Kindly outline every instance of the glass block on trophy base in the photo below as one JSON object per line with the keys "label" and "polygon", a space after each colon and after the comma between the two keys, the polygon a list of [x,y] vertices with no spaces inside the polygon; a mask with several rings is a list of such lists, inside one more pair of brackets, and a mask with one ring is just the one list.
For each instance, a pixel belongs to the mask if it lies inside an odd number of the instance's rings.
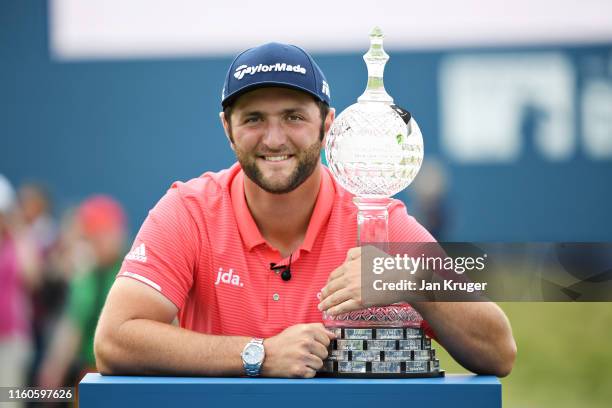
{"label": "glass block on trophy base", "polygon": [[397,373],[397,374],[401,373],[401,362],[390,362],[385,361],[385,362],[372,362],[371,373],[383,373],[385,374],[390,373]]}
{"label": "glass block on trophy base", "polygon": [[434,360],[430,360],[429,362],[430,368],[429,366],[430,371],[439,371],[440,369],[440,364],[438,359],[432,359]]}
{"label": "glass block on trophy base", "polygon": [[404,328],[379,328],[375,330],[376,339],[383,340],[395,340],[404,339]]}
{"label": "glass block on trophy base", "polygon": [[401,350],[421,350],[423,345],[422,339],[409,339],[405,340],[399,340],[398,343],[398,349]]}
{"label": "glass block on trophy base", "polygon": [[367,341],[367,349],[370,350],[396,350],[397,348],[397,341],[395,340],[371,340]]}
{"label": "glass block on trophy base", "polygon": [[406,333],[405,336],[406,339],[416,338],[420,338],[424,336],[424,332],[423,329],[419,328],[408,327],[404,329]]}
{"label": "glass block on trophy base", "polygon": [[383,352],[384,354],[384,361],[408,361],[412,360],[412,351],[404,350],[395,350],[393,351],[387,351]]}
{"label": "glass block on trophy base", "polygon": [[368,362],[381,361],[381,353],[380,351],[370,350],[366,350],[364,351],[353,351],[351,356],[351,360],[354,361],[361,361]]}
{"label": "glass block on trophy base", "polygon": [[435,358],[435,350],[414,350],[412,351],[413,355],[413,360],[417,361],[430,360],[434,358]]}
{"label": "glass block on trophy base", "polygon": [[364,340],[373,339],[373,329],[359,328],[345,328],[344,331],[344,339],[360,339]]}
{"label": "glass block on trophy base", "polygon": [[337,361],[346,361],[350,360],[350,355],[351,351],[343,350],[334,350],[328,354],[328,360]]}
{"label": "glass block on trophy base", "polygon": [[426,373],[430,372],[429,367],[429,362],[427,361],[407,361],[405,364],[405,372],[410,373]]}
{"label": "glass block on trophy base", "polygon": [[339,339],[337,340],[336,341],[336,349],[339,350],[364,350],[364,340],[355,340]]}
{"label": "glass block on trophy base", "polygon": [[366,362],[350,361],[339,361],[338,364],[338,372],[343,373],[366,373]]}

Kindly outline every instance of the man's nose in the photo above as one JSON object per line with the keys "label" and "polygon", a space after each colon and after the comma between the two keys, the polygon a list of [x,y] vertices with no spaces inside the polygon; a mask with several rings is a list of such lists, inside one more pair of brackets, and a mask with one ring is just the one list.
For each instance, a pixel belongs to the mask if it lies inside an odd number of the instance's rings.
{"label": "man's nose", "polygon": [[284,128],[280,122],[275,120],[270,120],[267,124],[262,142],[270,148],[274,148],[279,147],[286,144],[287,139]]}

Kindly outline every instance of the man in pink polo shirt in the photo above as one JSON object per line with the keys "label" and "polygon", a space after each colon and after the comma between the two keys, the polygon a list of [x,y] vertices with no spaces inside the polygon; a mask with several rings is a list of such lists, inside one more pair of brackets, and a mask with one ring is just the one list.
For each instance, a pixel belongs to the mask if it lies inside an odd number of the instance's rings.
{"label": "man in pink polo shirt", "polygon": [[[101,316],[95,342],[98,369],[104,374],[260,375],[282,377],[313,377],[327,355],[327,347],[334,335],[321,325],[322,309],[335,314],[364,307],[359,288],[360,253],[356,243],[356,211],[351,195],[340,187],[319,160],[324,138],[334,119],[334,110],[330,108],[329,87],[320,68],[306,52],[295,46],[271,43],[243,51],[230,65],[223,89],[221,121],[238,163],[218,173],[206,173],[185,183],[176,182],[150,212],[124,261]],[[474,372],[506,375],[511,368],[516,350],[508,322],[502,311],[493,303],[433,304],[413,304],[429,323],[424,327],[466,367]],[[433,242],[431,235],[408,214],[400,200],[390,207],[390,240],[397,242]],[[178,327],[171,322],[178,316]]]}

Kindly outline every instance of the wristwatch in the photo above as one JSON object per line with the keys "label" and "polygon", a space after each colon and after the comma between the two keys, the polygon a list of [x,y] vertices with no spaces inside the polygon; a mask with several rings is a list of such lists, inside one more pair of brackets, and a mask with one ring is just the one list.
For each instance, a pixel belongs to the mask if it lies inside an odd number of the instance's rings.
{"label": "wristwatch", "polygon": [[261,369],[265,356],[265,352],[263,343],[264,339],[260,338],[253,338],[244,348],[241,354],[243,365],[245,371],[248,376],[259,376]]}

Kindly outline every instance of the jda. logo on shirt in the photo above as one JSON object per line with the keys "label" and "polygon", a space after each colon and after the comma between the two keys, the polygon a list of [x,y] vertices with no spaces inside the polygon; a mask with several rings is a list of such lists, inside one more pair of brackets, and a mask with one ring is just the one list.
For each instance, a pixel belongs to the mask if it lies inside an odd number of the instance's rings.
{"label": "jda. logo on shirt", "polygon": [[260,64],[256,66],[252,66],[242,65],[236,68],[234,75],[235,79],[241,80],[245,74],[253,75],[260,72],[282,72],[280,71],[293,72],[305,75],[307,70],[299,65],[292,65],[290,64],[278,62],[274,64]]}
{"label": "jda. logo on shirt", "polygon": [[233,285],[239,287],[243,287],[243,283],[240,280],[240,276],[234,273],[233,269],[231,268],[226,272],[224,272],[223,268],[219,268],[216,279],[215,285],[219,285],[220,283]]}

